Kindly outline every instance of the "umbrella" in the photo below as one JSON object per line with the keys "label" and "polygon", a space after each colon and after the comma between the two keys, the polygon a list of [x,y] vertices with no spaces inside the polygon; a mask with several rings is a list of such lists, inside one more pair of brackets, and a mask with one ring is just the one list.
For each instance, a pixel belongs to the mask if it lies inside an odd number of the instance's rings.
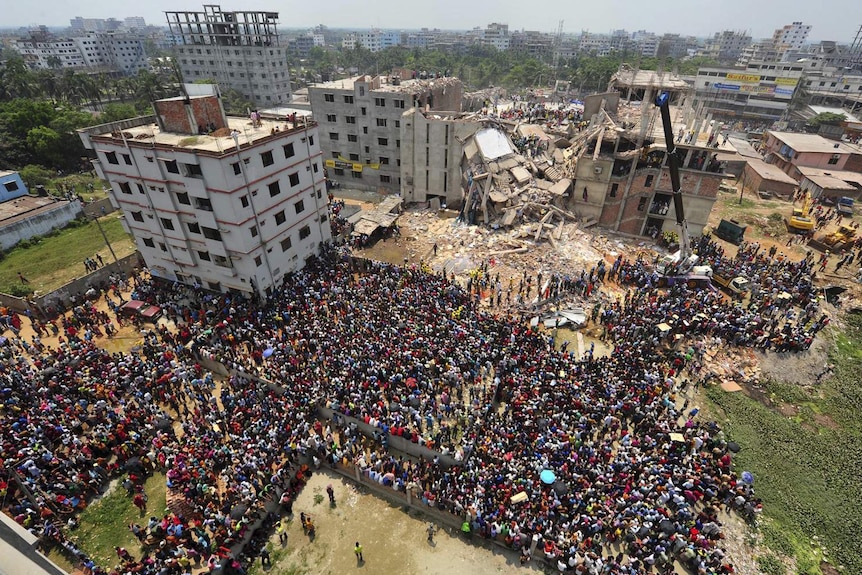
{"label": "umbrella", "polygon": [[164,417],[157,420],[156,424],[156,428],[161,431],[168,431],[172,429],[172,424],[171,419],[167,418],[168,417]]}
{"label": "umbrella", "polygon": [[124,468],[127,472],[133,472],[140,473],[144,470],[143,465],[141,461],[138,457],[131,458],[125,463]]}
{"label": "umbrella", "polygon": [[554,483],[556,479],[556,475],[553,471],[546,469],[541,472],[540,476],[540,480],[545,484],[550,485]]}
{"label": "umbrella", "polygon": [[270,347],[264,350],[262,354],[264,358],[268,358],[274,353],[274,349]]}
{"label": "umbrella", "polygon": [[664,519],[659,524],[659,530],[667,535],[672,535],[675,531],[674,524],[670,520]]}
{"label": "umbrella", "polygon": [[247,505],[240,503],[232,509],[230,514],[231,518],[239,520],[248,509]]}
{"label": "umbrella", "polygon": [[554,491],[559,495],[566,495],[569,491],[569,486],[564,482],[558,479],[553,485]]}
{"label": "umbrella", "polygon": [[748,471],[743,471],[742,476],[742,480],[746,483],[750,485],[754,483],[754,478],[752,473]]}
{"label": "umbrella", "polygon": [[729,451],[733,453],[738,453],[741,449],[741,448],[738,443],[734,442],[729,442],[727,446]]}

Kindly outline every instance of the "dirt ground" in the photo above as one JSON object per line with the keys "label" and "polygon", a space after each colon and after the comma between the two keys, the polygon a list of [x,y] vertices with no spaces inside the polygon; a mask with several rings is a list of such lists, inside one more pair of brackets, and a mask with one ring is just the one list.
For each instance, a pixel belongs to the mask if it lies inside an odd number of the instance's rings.
{"label": "dirt ground", "polygon": [[[434,544],[427,542],[426,521],[416,512],[406,512],[400,507],[367,493],[336,475],[322,471],[314,474],[294,505],[295,516],[288,530],[288,542],[283,556],[270,568],[262,571],[274,575],[294,574],[337,575],[348,573],[382,574],[401,573],[432,575],[450,575],[458,573],[470,573],[474,575],[488,575],[504,573],[542,573],[537,567],[520,568],[517,553],[489,550],[468,542],[456,533],[440,529],[434,537]],[[299,512],[304,512],[312,517],[317,531],[313,541],[303,533],[299,520]],[[325,490],[328,484],[333,484],[337,506],[329,506]],[[353,552],[356,540],[362,545],[364,562],[359,564]],[[276,535],[270,541],[274,549],[282,548]],[[321,503],[315,503],[315,496],[323,497]]]}

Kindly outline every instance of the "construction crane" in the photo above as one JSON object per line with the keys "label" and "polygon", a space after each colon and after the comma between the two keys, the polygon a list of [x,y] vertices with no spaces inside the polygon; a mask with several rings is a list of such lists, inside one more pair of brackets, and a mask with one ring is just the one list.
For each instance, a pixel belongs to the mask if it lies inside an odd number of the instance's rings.
{"label": "construction crane", "polygon": [[665,92],[656,97],[654,103],[659,109],[662,121],[667,151],[668,162],[676,220],[680,229],[679,236],[680,247],[678,251],[661,259],[656,266],[656,270],[664,278],[663,285],[670,285],[684,281],[693,287],[708,284],[712,275],[712,269],[708,266],[697,266],[698,256],[692,251],[686,217],[685,217],[679,170],[680,164],[678,153],[674,140],[674,134],[669,107],[669,94]]}

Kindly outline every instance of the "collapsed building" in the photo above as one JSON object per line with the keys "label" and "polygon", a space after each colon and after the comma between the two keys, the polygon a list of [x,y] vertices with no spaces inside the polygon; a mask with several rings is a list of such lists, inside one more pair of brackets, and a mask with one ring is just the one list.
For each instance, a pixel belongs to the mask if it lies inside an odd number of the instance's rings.
{"label": "collapsed building", "polygon": [[698,140],[700,128],[715,129],[694,117],[691,107],[691,87],[674,75],[650,71],[637,71],[624,66],[612,79],[607,92],[585,98],[582,122],[550,122],[543,124],[482,120],[463,143],[462,182],[465,197],[462,212],[468,222],[499,228],[527,223],[536,224],[529,232],[538,240],[544,236],[559,239],[565,222],[579,220],[582,226],[596,225],[632,236],[659,236],[662,232],[677,229],[663,131],[658,110],[651,102],[658,93],[669,92],[674,108],[681,176],[683,204],[690,231],[699,235],[706,224],[726,168],[715,149]]}

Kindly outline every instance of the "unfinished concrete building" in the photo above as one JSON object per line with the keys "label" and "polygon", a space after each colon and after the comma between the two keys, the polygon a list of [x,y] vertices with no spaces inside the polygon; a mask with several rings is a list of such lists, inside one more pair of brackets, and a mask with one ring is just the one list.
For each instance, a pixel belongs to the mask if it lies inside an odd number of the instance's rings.
{"label": "unfinished concrete building", "polygon": [[223,11],[219,5],[204,5],[204,11],[166,12],[170,35],[182,41],[175,49],[176,59],[185,82],[191,83],[199,80],[212,79],[224,88],[234,89],[249,101],[260,107],[269,107],[288,103],[291,98],[291,91],[286,41],[283,46],[277,28],[279,13],[270,11]]}
{"label": "unfinished concrete building", "polygon": [[677,231],[663,130],[658,110],[652,103],[657,93],[671,93],[675,129],[677,133],[684,209],[690,232],[696,235],[702,232],[716,199],[719,185],[724,176],[724,164],[718,160],[717,151],[700,142],[699,133],[704,129],[716,129],[714,125],[694,117],[690,108],[692,89],[675,75],[622,68],[612,79],[609,94],[592,96],[585,104],[585,118],[591,110],[591,125],[574,139],[567,170],[574,175],[573,192],[569,208],[583,217],[594,219],[602,226],[625,234],[657,237],[664,231]]}
{"label": "unfinished concrete building", "polygon": [[464,151],[464,142],[483,126],[480,122],[467,118],[463,114],[427,111],[419,108],[412,108],[403,113],[401,125],[401,194],[406,202],[440,201],[440,205],[460,206],[463,199],[462,180],[462,158]]}
{"label": "unfinished concrete building", "polygon": [[[415,79],[411,71],[402,71],[392,76],[360,76],[309,86],[309,97],[314,117],[320,126],[322,148],[327,158],[328,175],[336,179],[349,177],[351,187],[392,192],[402,191],[402,117],[405,111],[415,108],[426,111],[460,112],[463,89],[460,80],[452,78]],[[442,179],[441,175],[438,192],[442,197]]]}

